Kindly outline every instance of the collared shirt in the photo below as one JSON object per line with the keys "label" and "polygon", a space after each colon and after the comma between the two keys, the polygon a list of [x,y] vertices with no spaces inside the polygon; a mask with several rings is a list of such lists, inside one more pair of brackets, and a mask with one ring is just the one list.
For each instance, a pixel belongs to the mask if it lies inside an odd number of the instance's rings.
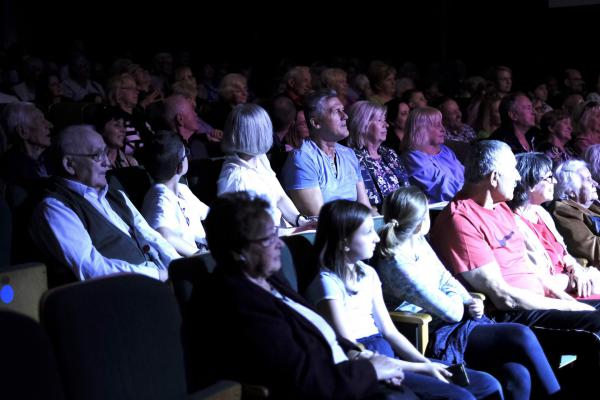
{"label": "collared shirt", "polygon": [[[122,193],[126,204],[132,213],[136,234],[142,236],[150,246],[150,255],[154,261],[136,265],[130,264],[123,260],[106,258],[95,248],[89,235],[80,219],[73,210],[57,199],[52,197],[46,197],[38,206],[33,214],[32,225],[32,236],[37,246],[45,251],[61,263],[70,267],[78,278],[82,280],[123,272],[139,273],[155,278],[166,278],[166,271],[171,260],[180,257],[175,249],[159,234],[152,229],[126,196]],[[131,237],[130,227],[114,212],[106,198],[108,186],[100,191],[71,180],[64,180],[65,185],[71,190],[81,196],[117,228]]]}

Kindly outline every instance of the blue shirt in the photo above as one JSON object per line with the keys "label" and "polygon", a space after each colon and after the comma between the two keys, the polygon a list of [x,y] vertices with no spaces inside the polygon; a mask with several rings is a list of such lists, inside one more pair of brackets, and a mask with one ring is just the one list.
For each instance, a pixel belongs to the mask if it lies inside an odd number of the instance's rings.
{"label": "blue shirt", "polygon": [[335,144],[337,176],[328,156],[310,139],[306,139],[300,148],[292,151],[289,155],[282,169],[282,175],[283,185],[286,190],[292,190],[307,189],[319,187],[322,194],[324,203],[339,199],[357,201],[357,183],[362,182],[359,164],[353,150],[339,144]]}

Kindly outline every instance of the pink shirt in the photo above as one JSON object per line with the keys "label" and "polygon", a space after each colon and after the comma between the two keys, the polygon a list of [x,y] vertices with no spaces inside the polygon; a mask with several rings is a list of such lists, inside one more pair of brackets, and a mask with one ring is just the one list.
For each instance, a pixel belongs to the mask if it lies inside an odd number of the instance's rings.
{"label": "pink shirt", "polygon": [[486,209],[470,199],[463,199],[460,192],[449,204],[436,219],[434,226],[431,233],[432,245],[446,266],[451,267],[456,274],[472,270],[496,261],[505,280],[511,286],[529,290],[544,295],[544,288],[534,271],[529,268],[526,259],[526,249],[524,239],[517,227],[512,212],[505,203],[498,203],[493,210]]}

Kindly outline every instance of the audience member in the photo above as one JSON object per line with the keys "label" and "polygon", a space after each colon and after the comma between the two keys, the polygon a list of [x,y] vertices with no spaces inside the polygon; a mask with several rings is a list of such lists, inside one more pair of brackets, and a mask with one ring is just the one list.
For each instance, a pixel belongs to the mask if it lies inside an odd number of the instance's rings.
{"label": "audience member", "polygon": [[182,256],[190,256],[206,249],[205,233],[201,221],[207,217],[208,207],[197,198],[185,184],[179,183],[181,178],[187,173],[189,150],[185,147],[181,137],[172,132],[162,131],[149,142],[146,154],[145,167],[148,172],[155,182],[146,195],[143,203],[142,212],[149,225],[164,237],[177,251]]}
{"label": "audience member", "polygon": [[591,145],[596,144],[600,144],[600,104],[593,101],[589,101],[579,104],[571,115],[575,126],[575,135],[570,144],[577,156],[582,157],[586,149]]}
{"label": "audience member", "polygon": [[396,69],[393,67],[381,61],[376,60],[371,62],[368,73],[369,79],[373,93],[369,100],[378,104],[383,105],[394,98],[396,93]]}
{"label": "audience member", "polygon": [[466,362],[471,368],[481,369],[498,377],[509,399],[530,399],[533,385],[535,399],[559,391],[559,386],[555,376],[536,337],[530,329],[520,324],[508,323],[495,323],[484,315],[484,306],[481,300],[470,295],[467,291],[446,269],[425,239],[430,227],[429,213],[426,196],[416,187],[407,187],[398,190],[386,197],[384,204],[384,226],[380,233],[380,242],[377,267],[383,286],[384,299],[389,310],[412,312],[426,312],[433,316],[433,321],[429,323],[430,344],[427,355],[452,363]]}
{"label": "audience member", "polygon": [[455,141],[459,142],[470,143],[477,139],[477,135],[473,128],[462,122],[462,114],[458,105],[452,98],[447,98],[439,104],[438,108],[442,114],[442,124],[445,130],[445,139],[449,141]]}
{"label": "audience member", "polygon": [[504,97],[511,92],[513,82],[512,77],[512,71],[509,67],[505,66],[498,66],[494,68],[494,82],[496,89],[496,91],[500,97]]}
{"label": "audience member", "polygon": [[555,179],[552,173],[552,161],[542,153],[523,153],[516,156],[517,162],[517,169],[521,177],[515,188],[513,199],[507,203],[516,215],[517,224],[525,240],[528,258],[532,266],[546,282],[547,286],[554,287],[556,292],[568,292],[580,297],[587,297],[593,294],[600,294],[600,271],[594,268],[584,269],[569,253],[562,237],[558,232],[555,224],[550,214],[540,204],[553,200]]}
{"label": "audience member", "polygon": [[571,119],[567,113],[562,110],[553,110],[543,115],[540,123],[541,131],[541,142],[536,146],[536,150],[543,153],[551,159],[555,167],[563,162],[575,157],[574,153],[567,144],[572,136],[572,128]]}
{"label": "audience member", "polygon": [[287,71],[283,79],[284,89],[283,93],[281,94],[291,99],[298,110],[303,109],[305,97],[309,95],[312,90],[312,79],[309,67],[305,66],[296,66]]}
{"label": "audience member", "polygon": [[533,111],[532,104],[528,97],[522,92],[517,92],[504,96],[501,101],[499,108],[501,124],[499,128],[494,131],[491,137],[492,139],[502,141],[508,144],[514,154],[524,152],[533,151],[535,147],[534,141],[538,135],[538,131],[535,127],[535,117]]}
{"label": "audience member", "polygon": [[69,76],[62,81],[62,91],[64,96],[74,101],[81,101],[89,95],[97,95],[104,99],[106,98],[104,90],[98,82],[91,80],[91,72],[89,60],[82,54],[75,54],[71,59],[69,63]]}
{"label": "audience member", "polygon": [[349,131],[348,146],[353,148],[360,165],[362,177],[369,200],[372,206],[380,209],[385,196],[400,187],[408,185],[408,176],[405,168],[396,152],[388,147],[382,145],[387,135],[386,108],[370,101],[358,101],[350,109],[348,119],[348,127]]}
{"label": "audience member", "polygon": [[427,107],[414,109],[409,116],[406,127],[405,146],[407,150],[403,155],[403,160],[408,172],[411,181],[422,189],[428,197],[430,202],[448,201],[459,191],[463,184],[463,167],[452,150],[444,145],[445,137],[441,112],[433,108]]}
{"label": "audience member", "polygon": [[109,188],[105,177],[108,167],[107,148],[102,138],[90,125],[80,125],[67,128],[58,135],[53,146],[53,156],[60,174],[51,181],[47,195],[33,213],[31,234],[37,247],[56,262],[71,269],[78,279],[83,280],[123,272],[139,273],[165,281],[168,276],[168,265],[172,259],[179,257],[174,248],[149,226],[143,217],[135,208],[124,193]]}
{"label": "audience member", "polygon": [[[431,233],[432,244],[443,263],[474,289],[484,293],[496,308],[490,315],[498,322],[515,322],[538,328],[547,328],[565,337],[543,350],[563,354],[577,354],[578,373],[597,376],[598,370],[598,348],[590,349],[588,340],[581,340],[583,334],[598,346],[597,336],[600,332],[600,313],[593,307],[599,302],[589,301],[577,301],[567,294],[549,288],[527,264],[525,243],[510,209],[505,202],[512,199],[515,185],[520,178],[516,166],[516,160],[508,145],[498,141],[483,141],[476,144],[470,160],[465,169],[465,187],[437,217]],[[573,340],[575,334],[579,339]]]}
{"label": "audience member", "polygon": [[304,112],[308,122],[310,137],[305,140],[300,149],[294,150],[290,153],[282,170],[283,184],[293,202],[303,215],[316,216],[323,204],[336,199],[356,200],[368,206],[369,202],[361,175],[358,161],[353,151],[337,142],[347,137],[349,133],[346,122],[348,117],[334,91],[327,89],[311,94],[306,100]]}
{"label": "audience member", "polygon": [[2,125],[11,146],[5,153],[0,155],[0,176],[8,183],[48,176],[47,167],[45,157],[45,150],[51,145],[50,131],[52,124],[46,119],[41,111],[34,104],[23,102],[16,102],[5,105],[2,115]]}
{"label": "audience member", "polygon": [[101,133],[107,147],[107,155],[111,169],[121,168],[134,166],[138,166],[138,162],[134,156],[130,154],[126,154],[123,150],[125,145],[126,129],[123,119],[114,116],[115,114],[114,109],[107,107],[102,107],[94,118],[94,126],[97,132]]}
{"label": "audience member", "polygon": [[[188,315],[183,319],[189,323],[185,331],[191,347],[189,355],[193,378],[205,377],[209,382],[219,379],[230,379],[266,386],[274,398],[336,399],[341,398],[366,399],[385,389],[376,382],[381,381],[399,387],[404,377],[400,361],[370,352],[359,352],[356,345],[338,335],[303,299],[290,289],[280,276],[282,243],[277,234],[277,229],[270,215],[268,202],[243,192],[226,194],[215,201],[205,222],[208,244],[217,266],[204,285],[194,292]],[[403,384],[400,389],[387,394],[392,399],[417,399]]]}
{"label": "audience member", "polygon": [[477,371],[467,370],[470,382],[468,386],[462,388],[449,382],[450,375],[444,364],[424,357],[395,327],[384,304],[381,288],[381,283],[374,269],[361,261],[372,257],[376,244],[379,240],[368,208],[363,205],[345,200],[339,200],[327,204],[321,209],[315,243],[315,250],[319,257],[320,273],[307,289],[307,296],[315,305],[320,314],[331,324],[338,334],[348,340],[363,344],[366,349],[390,357],[397,357],[405,375],[403,384],[422,397],[464,399],[482,398],[495,394],[501,396],[502,390],[499,383],[490,375]]}
{"label": "audience member", "polygon": [[598,198],[597,188],[598,184],[592,177],[587,165],[582,160],[570,160],[558,166],[555,172],[557,182],[554,195],[555,200],[549,204],[548,209],[555,221],[559,232],[563,236],[568,251],[586,266],[600,267],[600,232],[598,228],[600,220],[600,206],[597,202]]}
{"label": "audience member", "polygon": [[279,227],[286,227],[286,222],[292,226],[300,226],[305,225],[310,221],[307,217],[301,214],[284,191],[269,163],[266,153],[272,146],[273,127],[269,117],[265,110],[258,105],[250,104],[236,106],[230,114],[226,122],[222,148],[226,156],[217,184],[217,191],[218,195],[229,192],[249,191],[264,198],[269,203],[275,225]]}
{"label": "audience member", "polygon": [[217,129],[222,130],[226,121],[227,117],[233,108],[237,105],[246,103],[248,98],[248,90],[246,77],[237,73],[231,73],[224,76],[219,87],[219,94],[220,98],[218,102],[213,104],[207,113],[205,120],[212,126]]}
{"label": "audience member", "polygon": [[384,104],[387,110],[386,116],[386,120],[388,124],[388,132],[384,144],[395,151],[400,154],[404,151],[403,144],[405,133],[406,122],[407,122],[410,110],[407,104],[398,98],[395,98]]}

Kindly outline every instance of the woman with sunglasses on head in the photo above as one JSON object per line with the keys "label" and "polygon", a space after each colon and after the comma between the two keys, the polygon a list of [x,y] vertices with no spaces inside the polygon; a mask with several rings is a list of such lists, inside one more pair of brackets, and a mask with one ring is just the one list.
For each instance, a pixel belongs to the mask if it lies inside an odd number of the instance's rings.
{"label": "woman with sunglasses on head", "polygon": [[532,393],[537,399],[558,392],[560,387],[537,339],[531,330],[524,325],[512,323],[495,323],[483,314],[484,309],[482,301],[471,296],[467,291],[446,269],[434,252],[425,238],[430,226],[429,212],[426,197],[416,186],[399,189],[385,198],[383,209],[385,225],[380,231],[380,243],[377,260],[377,268],[382,280],[384,296],[388,310],[431,313],[433,320],[429,325],[430,334],[429,347],[426,354],[447,362],[458,363],[464,362],[471,367],[491,373],[500,380],[507,399],[529,399]]}
{"label": "woman with sunglasses on head", "polygon": [[[549,157],[541,153],[524,153],[516,156],[518,170],[521,178],[514,190],[514,197],[508,203],[516,216],[517,224],[526,241],[528,258],[532,266],[540,275],[558,298],[574,300],[566,291],[576,296],[584,298],[596,294],[600,294],[600,271],[595,268],[585,268],[568,252],[567,247],[551,215],[541,205],[554,199],[556,180],[552,172],[552,162]],[[571,182],[570,185],[575,186],[574,182],[584,183],[580,184],[576,194],[577,199],[584,199],[583,193],[595,194],[595,184],[585,183],[576,171],[572,171],[577,178],[561,172],[568,170],[568,165],[576,165],[585,169],[589,177],[585,162],[572,160],[562,164],[557,169],[560,176]],[[551,209],[560,214],[563,209],[555,202],[551,204]],[[576,218],[584,225],[580,215]],[[562,183],[561,188],[566,187]],[[586,191],[587,187],[592,190]]]}
{"label": "woman with sunglasses on head", "polygon": [[491,398],[503,398],[499,382],[489,374],[467,369],[470,384],[463,388],[449,382],[452,374],[446,370],[447,366],[442,363],[425,358],[395,327],[384,304],[380,281],[374,269],[361,261],[371,258],[379,239],[374,229],[373,220],[367,207],[359,203],[345,200],[338,200],[325,204],[321,209],[315,242],[315,250],[318,255],[321,271],[307,290],[307,296],[316,306],[317,310],[334,328],[339,335],[351,341],[361,343],[369,350],[391,357],[396,357],[404,372],[404,384],[422,398],[470,399]]}
{"label": "woman with sunglasses on head", "polygon": [[150,226],[161,234],[177,251],[181,256],[189,256],[206,250],[205,232],[201,221],[206,218],[209,208],[197,198],[185,184],[179,183],[182,176],[187,173],[189,151],[185,146],[180,136],[172,132],[163,131],[153,137],[147,145],[145,168],[155,182],[144,198],[142,213]]}

